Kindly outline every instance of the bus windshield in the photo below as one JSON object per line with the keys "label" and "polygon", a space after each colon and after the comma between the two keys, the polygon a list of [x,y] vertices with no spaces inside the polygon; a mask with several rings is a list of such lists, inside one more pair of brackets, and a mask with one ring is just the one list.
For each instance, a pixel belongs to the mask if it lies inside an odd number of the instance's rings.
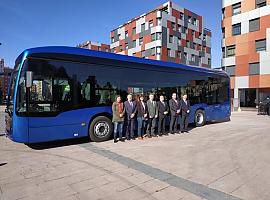
{"label": "bus windshield", "polygon": [[14,98],[14,94],[15,90],[16,81],[18,73],[18,71],[14,71],[12,74],[10,82],[9,90],[8,94],[7,103],[7,110],[11,113],[13,112],[13,108],[14,102],[13,103]]}

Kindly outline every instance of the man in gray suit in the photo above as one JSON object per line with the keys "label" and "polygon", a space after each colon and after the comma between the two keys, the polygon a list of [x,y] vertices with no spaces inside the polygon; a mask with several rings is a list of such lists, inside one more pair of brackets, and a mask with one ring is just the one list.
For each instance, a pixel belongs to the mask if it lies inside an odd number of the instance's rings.
{"label": "man in gray suit", "polygon": [[156,118],[157,120],[158,114],[157,103],[158,102],[154,101],[154,94],[150,94],[149,96],[149,100],[147,102],[148,113],[149,117],[147,129],[147,135],[150,139],[153,135],[153,137],[158,137],[155,134]]}

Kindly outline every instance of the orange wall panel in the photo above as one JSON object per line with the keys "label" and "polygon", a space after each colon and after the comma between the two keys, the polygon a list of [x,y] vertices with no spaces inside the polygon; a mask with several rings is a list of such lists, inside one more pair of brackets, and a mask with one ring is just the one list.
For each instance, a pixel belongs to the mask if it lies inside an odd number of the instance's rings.
{"label": "orange wall panel", "polygon": [[242,1],[241,6],[241,10],[242,14],[244,12],[250,11],[254,9],[255,9],[255,0],[245,0],[243,1]]}
{"label": "orange wall panel", "polygon": [[235,52],[236,56],[240,56],[249,54],[249,47],[248,43],[236,43],[236,47]]}
{"label": "orange wall panel", "polygon": [[260,75],[260,88],[269,87],[270,87],[270,74],[266,74],[268,75]]}
{"label": "orange wall panel", "polygon": [[234,37],[229,37],[225,38],[225,44],[226,46],[235,45],[236,41],[236,38]]}
{"label": "orange wall panel", "polygon": [[235,87],[235,77],[230,77],[230,85],[231,89],[234,89]]}
{"label": "orange wall panel", "polygon": [[249,88],[258,88],[259,87],[260,79],[260,75],[251,75],[253,76],[249,76]]}
{"label": "orange wall panel", "polygon": [[249,56],[247,55],[243,55],[245,56],[237,56],[236,59],[236,67],[235,72],[236,76],[247,76],[249,73],[249,67],[248,60]]}
{"label": "orange wall panel", "polygon": [[[269,21],[270,23],[270,15],[265,15],[267,16],[262,16],[260,19],[260,28],[263,29],[269,28],[270,26]],[[270,3],[269,4],[270,6]]]}
{"label": "orange wall panel", "polygon": [[233,16],[232,15],[232,5],[225,7],[225,13],[224,13],[226,18]]}
{"label": "orange wall panel", "polygon": [[247,62],[252,63],[261,61],[260,60],[260,58],[259,53],[250,53],[249,56],[249,58]]}

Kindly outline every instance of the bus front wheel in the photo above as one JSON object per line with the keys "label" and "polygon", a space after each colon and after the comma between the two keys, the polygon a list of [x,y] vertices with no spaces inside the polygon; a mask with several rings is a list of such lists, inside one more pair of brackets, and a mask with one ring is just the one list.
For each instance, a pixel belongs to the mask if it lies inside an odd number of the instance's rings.
{"label": "bus front wheel", "polygon": [[107,117],[103,116],[99,116],[95,118],[94,118],[90,125],[89,130],[89,136],[91,140],[91,141],[98,142],[102,142],[107,140],[110,139],[111,136],[113,131],[113,126],[111,120]]}
{"label": "bus front wheel", "polygon": [[195,123],[196,127],[200,127],[205,125],[206,120],[205,113],[203,110],[197,110],[195,114]]}

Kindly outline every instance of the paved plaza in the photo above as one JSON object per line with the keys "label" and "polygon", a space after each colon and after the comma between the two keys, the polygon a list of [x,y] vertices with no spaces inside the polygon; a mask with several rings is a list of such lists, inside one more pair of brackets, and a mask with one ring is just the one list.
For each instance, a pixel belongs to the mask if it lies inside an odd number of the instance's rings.
{"label": "paved plaza", "polygon": [[[210,124],[200,128],[194,128],[187,134],[179,134],[144,140],[128,141],[124,143],[119,142],[115,144],[111,141],[100,143],[93,143],[84,139],[31,146],[15,143],[4,137],[0,136],[0,200],[31,199],[55,199],[65,200],[88,199],[92,200],[99,199],[117,199],[184,200],[195,200],[199,199],[220,200],[238,199],[255,200],[270,200],[270,116],[260,116],[253,112],[233,112],[230,122]],[[4,132],[4,113],[1,111],[1,133]]]}

